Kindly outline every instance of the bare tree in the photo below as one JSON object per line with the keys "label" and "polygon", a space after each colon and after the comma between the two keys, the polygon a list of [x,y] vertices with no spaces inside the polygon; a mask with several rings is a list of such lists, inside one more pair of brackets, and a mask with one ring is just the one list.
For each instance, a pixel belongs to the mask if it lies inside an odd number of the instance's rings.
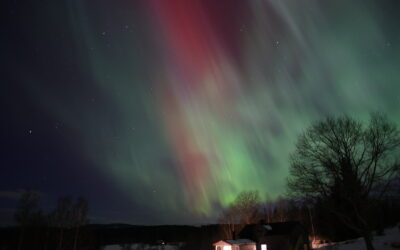
{"label": "bare tree", "polygon": [[237,223],[237,211],[235,206],[230,205],[229,207],[224,210],[218,221],[219,221],[220,226],[221,225],[226,239],[230,239],[235,231],[235,226]]}
{"label": "bare tree", "polygon": [[14,218],[17,224],[23,226],[29,226],[38,225],[42,223],[43,222],[42,213],[41,209],[39,207],[39,203],[40,195],[36,192],[32,191],[29,191],[22,193],[17,209],[14,215]]}
{"label": "bare tree", "polygon": [[244,191],[239,193],[233,203],[224,211],[219,220],[219,222],[225,226],[225,231],[226,237],[231,237],[235,230],[236,229],[240,230],[244,225],[258,222],[260,218],[259,210],[260,208],[260,197],[258,191]]}
{"label": "bare tree", "polygon": [[78,239],[80,227],[85,224],[87,223],[88,204],[87,200],[81,197],[79,198],[78,198],[75,204],[72,209],[72,220],[73,225],[75,228],[75,234],[74,238],[73,249],[76,250],[77,246]]}
{"label": "bare tree", "polygon": [[265,198],[265,202],[263,207],[264,219],[266,223],[271,223],[272,221],[273,209],[274,211],[273,201],[268,193],[266,193]]}
{"label": "bare tree", "polygon": [[25,231],[26,227],[42,225],[44,222],[42,212],[38,205],[40,196],[37,192],[31,191],[27,191],[22,194],[18,206],[14,214],[14,219],[18,226],[19,225],[21,229],[20,234],[18,245],[18,249],[21,249],[23,244]]}
{"label": "bare tree", "polygon": [[274,207],[273,211],[272,216],[273,221],[278,222],[283,222],[287,220],[288,214],[288,209],[289,207],[288,200],[281,196],[278,196],[276,200],[273,203]]}
{"label": "bare tree", "polygon": [[59,230],[59,240],[58,249],[62,249],[63,247],[64,233],[65,229],[71,227],[72,225],[72,198],[68,196],[66,196],[58,199],[57,206],[53,212],[49,214],[49,220],[51,225],[58,228]]}
{"label": "bare tree", "polygon": [[368,250],[373,250],[371,229],[368,223],[368,215],[374,203],[369,202],[373,195],[375,199],[383,196],[388,188],[392,177],[398,174],[399,169],[396,158],[400,144],[400,137],[399,132],[394,124],[389,122],[383,114],[371,114],[369,123],[366,127],[360,122],[346,116],[335,118],[329,118],[315,123],[299,137],[295,151],[291,158],[290,175],[288,179],[288,188],[292,195],[327,201],[327,208],[345,225],[363,236]]}

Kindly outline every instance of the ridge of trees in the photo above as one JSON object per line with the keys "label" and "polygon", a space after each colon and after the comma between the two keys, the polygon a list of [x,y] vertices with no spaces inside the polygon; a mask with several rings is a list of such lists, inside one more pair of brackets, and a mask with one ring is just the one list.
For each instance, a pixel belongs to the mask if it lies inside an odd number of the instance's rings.
{"label": "ridge of trees", "polygon": [[[74,201],[71,196],[60,197],[58,200],[57,205],[53,210],[48,213],[43,212],[39,206],[40,196],[38,193],[31,191],[27,191],[22,194],[13,218],[20,229],[20,234],[18,242],[18,250],[24,249],[24,243],[25,233],[28,228],[37,227],[48,228],[46,235],[46,241],[48,240],[50,229],[53,228],[59,231],[58,236],[58,244],[57,249],[63,249],[65,230],[74,230],[73,245],[72,249],[76,250],[79,237],[80,227],[88,222],[87,216],[88,208],[88,204],[87,200],[81,197],[78,198]],[[44,242],[44,249],[47,249],[47,242]]]}

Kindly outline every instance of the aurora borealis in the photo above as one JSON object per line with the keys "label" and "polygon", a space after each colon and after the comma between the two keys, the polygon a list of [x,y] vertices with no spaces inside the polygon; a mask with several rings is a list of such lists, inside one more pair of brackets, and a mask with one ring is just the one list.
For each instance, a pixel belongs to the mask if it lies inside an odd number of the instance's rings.
{"label": "aurora borealis", "polygon": [[103,221],[121,221],[140,224],[211,223],[241,190],[259,190],[262,197],[268,195],[273,198],[284,194],[290,154],[298,135],[313,121],[328,115],[348,114],[364,120],[373,111],[384,112],[400,126],[400,21],[397,16],[400,5],[398,1],[358,1],[220,0],[198,0],[48,1],[39,3],[10,1],[7,5],[5,28],[7,35],[0,50],[5,78],[2,88],[2,108],[7,115],[3,124],[2,166],[7,174],[0,177],[1,190],[6,191],[31,188],[42,192],[49,201],[62,194],[80,194],[88,197],[93,218],[104,217]]}

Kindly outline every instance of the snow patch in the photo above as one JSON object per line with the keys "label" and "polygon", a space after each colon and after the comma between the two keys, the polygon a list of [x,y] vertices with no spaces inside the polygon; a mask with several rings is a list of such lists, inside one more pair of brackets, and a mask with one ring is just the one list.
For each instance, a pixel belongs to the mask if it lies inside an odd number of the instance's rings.
{"label": "snow patch", "polygon": [[[398,225],[397,227],[389,228],[385,230],[384,235],[380,236],[374,236],[373,240],[373,244],[376,250],[389,250],[400,249],[400,228]],[[335,243],[313,244],[313,249],[326,250],[362,250],[366,249],[365,243],[363,238],[359,238],[357,239],[351,240]]]}

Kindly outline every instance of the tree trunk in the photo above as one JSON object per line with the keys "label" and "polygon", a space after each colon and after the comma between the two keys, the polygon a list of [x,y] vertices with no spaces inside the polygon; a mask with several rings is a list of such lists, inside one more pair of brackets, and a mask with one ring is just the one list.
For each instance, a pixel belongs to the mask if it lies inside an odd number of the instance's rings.
{"label": "tree trunk", "polygon": [[63,230],[61,227],[60,236],[60,237],[58,249],[61,250],[62,249],[63,235]]}
{"label": "tree trunk", "polygon": [[309,206],[307,206],[307,210],[308,208],[309,215],[311,226],[313,238],[312,244],[312,246],[315,241],[315,237],[316,237],[314,228],[314,224],[313,223],[311,211]]}
{"label": "tree trunk", "polygon": [[50,233],[48,227],[46,230],[45,242],[44,245],[44,250],[47,250],[48,246],[48,242],[49,236]]}
{"label": "tree trunk", "polygon": [[364,230],[363,237],[366,245],[366,249],[369,250],[374,250],[373,242],[373,238],[370,231],[366,230],[365,232]]}
{"label": "tree trunk", "polygon": [[79,233],[79,228],[81,227],[77,226],[75,234],[74,241],[73,250],[76,250],[77,244]]}
{"label": "tree trunk", "polygon": [[21,250],[22,248],[23,241],[24,237],[24,233],[25,229],[22,225],[21,227],[20,235],[19,239],[18,244],[18,250]]}

